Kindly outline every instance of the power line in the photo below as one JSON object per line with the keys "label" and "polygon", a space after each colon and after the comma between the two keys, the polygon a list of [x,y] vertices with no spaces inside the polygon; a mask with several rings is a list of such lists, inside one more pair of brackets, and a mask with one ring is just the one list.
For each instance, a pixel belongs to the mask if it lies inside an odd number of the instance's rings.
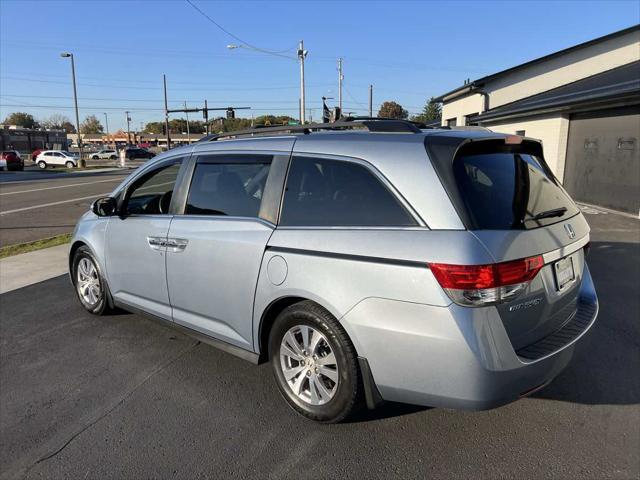
{"label": "power line", "polygon": [[284,58],[296,60],[296,57],[285,55],[282,53],[290,50],[285,50],[280,52],[263,49],[255,46],[232,33],[219,24],[203,11],[199,8],[190,0],[185,0],[188,4],[219,29],[231,37],[253,50],[263,53]]}

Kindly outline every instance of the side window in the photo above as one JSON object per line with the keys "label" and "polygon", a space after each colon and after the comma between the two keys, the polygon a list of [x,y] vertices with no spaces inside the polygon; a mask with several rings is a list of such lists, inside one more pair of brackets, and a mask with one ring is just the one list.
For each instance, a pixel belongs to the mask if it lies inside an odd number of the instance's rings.
{"label": "side window", "polygon": [[[261,201],[270,167],[270,163],[198,163],[195,168],[185,209],[185,214],[194,215],[218,215],[252,217],[257,217],[260,209]],[[271,157],[263,157],[267,160]]]}
{"label": "side window", "polygon": [[292,162],[287,181],[280,224],[284,226],[415,226],[416,222],[396,198],[369,169],[356,163],[304,157],[295,157]]}
{"label": "side window", "polygon": [[125,201],[124,207],[126,214],[146,215],[157,214],[168,214],[174,187],[181,164],[181,160],[177,160],[176,162],[159,168],[144,176],[133,184],[127,193],[127,197]]}

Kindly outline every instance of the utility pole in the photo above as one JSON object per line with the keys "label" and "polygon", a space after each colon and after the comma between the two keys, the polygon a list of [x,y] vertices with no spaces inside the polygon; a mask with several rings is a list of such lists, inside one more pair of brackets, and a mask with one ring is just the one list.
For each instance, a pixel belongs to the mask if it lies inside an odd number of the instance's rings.
{"label": "utility pole", "polygon": [[[106,131],[107,139],[109,138],[109,130],[108,121],[108,117],[106,112],[103,112],[103,113],[105,120]],[[115,145],[114,146],[115,148]]]}
{"label": "utility pole", "polygon": [[169,119],[168,102],[167,98],[167,94],[166,75],[163,73],[164,94],[165,114],[165,125],[167,144],[167,149],[170,149],[171,139],[170,141]]}
{"label": "utility pole", "polygon": [[369,85],[369,116],[370,118],[373,117],[373,85]]}
{"label": "utility pole", "polygon": [[299,47],[297,54],[298,58],[300,61],[300,119],[300,124],[305,124],[305,91],[304,68],[304,61],[306,56],[308,52],[304,50],[303,40],[300,40]]}
{"label": "utility pole", "polygon": [[342,58],[339,58],[338,61],[339,82],[338,89],[338,105],[341,112],[342,110],[343,104],[342,87],[343,79],[344,79],[342,67]]}
{"label": "utility pole", "polygon": [[186,116],[186,120],[187,138],[187,144],[190,145],[190,133],[189,120],[187,107],[186,100],[184,103],[185,112]]}
{"label": "utility pole", "polygon": [[208,134],[209,136],[210,132],[208,117],[208,106],[206,98],[204,101],[204,105],[203,116],[205,124],[205,132],[207,136]]}
{"label": "utility pole", "polygon": [[79,166],[83,167],[86,165],[83,156],[83,144],[81,135],[78,104],[77,95],[76,80],[75,67],[74,56],[72,53],[64,52],[59,55],[63,58],[70,58],[71,60],[72,79],[73,85],[74,101],[75,109],[76,125],[80,159]]}
{"label": "utility pole", "polygon": [[131,117],[129,116],[129,112],[124,112],[127,117],[127,148],[130,144],[131,146],[131,134],[129,126],[129,124],[131,121]]}

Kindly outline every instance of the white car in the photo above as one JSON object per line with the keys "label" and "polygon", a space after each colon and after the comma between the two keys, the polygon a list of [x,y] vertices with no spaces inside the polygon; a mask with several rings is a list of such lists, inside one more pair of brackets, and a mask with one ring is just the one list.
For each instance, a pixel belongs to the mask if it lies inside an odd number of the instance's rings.
{"label": "white car", "polygon": [[109,159],[114,160],[118,158],[118,155],[116,150],[112,149],[104,149],[92,154],[90,158],[93,160],[104,159]]}
{"label": "white car", "polygon": [[78,156],[67,151],[57,150],[47,150],[40,153],[36,158],[36,163],[40,169],[44,169],[48,166],[64,166],[68,168],[73,168],[78,166]]}

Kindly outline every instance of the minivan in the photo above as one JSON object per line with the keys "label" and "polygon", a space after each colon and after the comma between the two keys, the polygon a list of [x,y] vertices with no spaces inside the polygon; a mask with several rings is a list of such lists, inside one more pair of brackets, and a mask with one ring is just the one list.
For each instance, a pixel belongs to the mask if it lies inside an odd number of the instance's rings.
{"label": "minivan", "polygon": [[165,152],[133,173],[108,196],[96,200],[74,230],[69,259],[70,276],[81,305],[92,314],[105,314],[114,308],[143,313],[253,363],[270,362],[279,391],[292,408],[306,417],[321,422],[340,422],[363,405],[373,408],[384,401],[471,410],[495,408],[533,393],[553,380],[571,361],[577,341],[594,325],[599,305],[586,261],[590,226],[545,162],[540,141],[478,128],[431,128],[401,120],[364,119],[334,123],[261,128],[210,136],[193,145]]}

